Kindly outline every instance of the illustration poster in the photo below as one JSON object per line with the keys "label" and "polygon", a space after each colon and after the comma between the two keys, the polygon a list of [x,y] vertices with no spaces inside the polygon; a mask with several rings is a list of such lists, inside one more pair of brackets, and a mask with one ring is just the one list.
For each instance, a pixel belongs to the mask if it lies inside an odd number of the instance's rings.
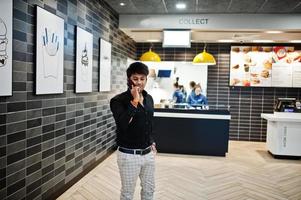
{"label": "illustration poster", "polygon": [[76,91],[77,93],[86,92],[92,92],[92,73],[93,51],[93,35],[90,33],[78,27],[77,26],[76,47]]}
{"label": "illustration poster", "polygon": [[63,93],[64,61],[64,20],[61,18],[37,6],[37,15],[36,38],[36,94],[48,94]]}
{"label": "illustration poster", "polygon": [[13,17],[12,12],[13,8],[12,1],[0,1],[0,96],[11,96],[12,94],[12,40],[12,27]]}
{"label": "illustration poster", "polygon": [[111,43],[108,42],[102,39],[100,39],[100,61],[99,86],[99,91],[110,91],[111,89]]}

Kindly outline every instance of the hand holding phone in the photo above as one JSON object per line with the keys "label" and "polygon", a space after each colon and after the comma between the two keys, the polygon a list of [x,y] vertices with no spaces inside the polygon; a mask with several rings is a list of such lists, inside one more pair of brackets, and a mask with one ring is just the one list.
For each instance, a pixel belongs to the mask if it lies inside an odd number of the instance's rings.
{"label": "hand holding phone", "polygon": [[140,93],[139,95],[140,88],[134,84],[134,82],[130,79],[129,78],[127,84],[131,91],[131,93],[133,97],[136,101],[139,101],[140,99]]}
{"label": "hand holding phone", "polygon": [[135,86],[133,81],[130,79],[127,80],[127,84],[130,90],[131,88],[132,90],[132,86]]}

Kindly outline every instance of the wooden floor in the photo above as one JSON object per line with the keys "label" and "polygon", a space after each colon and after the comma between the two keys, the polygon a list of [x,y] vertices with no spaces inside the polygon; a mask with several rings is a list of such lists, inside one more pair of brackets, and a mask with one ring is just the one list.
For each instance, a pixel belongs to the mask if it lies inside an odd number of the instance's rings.
{"label": "wooden floor", "polygon": [[[265,143],[231,141],[229,145],[229,152],[226,157],[195,156],[167,154],[157,154],[156,161],[156,185],[155,200],[178,200],[182,199],[191,200],[200,200],[204,199],[215,200],[277,200],[301,200],[301,160],[284,160],[275,159],[266,152]],[[57,199],[62,200],[100,200],[119,199],[120,181],[116,160],[116,153],[114,153]],[[135,199],[140,199],[140,186],[138,180],[135,195]]]}

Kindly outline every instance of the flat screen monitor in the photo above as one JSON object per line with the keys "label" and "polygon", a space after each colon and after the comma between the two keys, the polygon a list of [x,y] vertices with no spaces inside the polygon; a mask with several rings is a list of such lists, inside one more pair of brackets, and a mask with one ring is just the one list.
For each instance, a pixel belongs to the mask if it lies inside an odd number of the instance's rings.
{"label": "flat screen monitor", "polygon": [[158,70],[158,77],[162,77],[161,78],[163,77],[168,78],[171,76],[171,70]]}
{"label": "flat screen monitor", "polygon": [[164,30],[163,33],[163,41],[162,46],[165,47],[171,47],[176,48],[174,47],[184,48],[182,47],[190,48],[191,46],[191,31],[189,30]]}

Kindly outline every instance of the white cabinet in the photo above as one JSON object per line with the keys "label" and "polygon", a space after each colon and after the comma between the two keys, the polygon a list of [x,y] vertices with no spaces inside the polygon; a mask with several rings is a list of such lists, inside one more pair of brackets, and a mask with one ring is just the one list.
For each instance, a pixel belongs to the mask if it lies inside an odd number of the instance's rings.
{"label": "white cabinet", "polygon": [[268,121],[267,128],[267,148],[273,155],[294,156],[301,156],[301,113],[275,113],[273,114],[261,114],[261,117]]}

